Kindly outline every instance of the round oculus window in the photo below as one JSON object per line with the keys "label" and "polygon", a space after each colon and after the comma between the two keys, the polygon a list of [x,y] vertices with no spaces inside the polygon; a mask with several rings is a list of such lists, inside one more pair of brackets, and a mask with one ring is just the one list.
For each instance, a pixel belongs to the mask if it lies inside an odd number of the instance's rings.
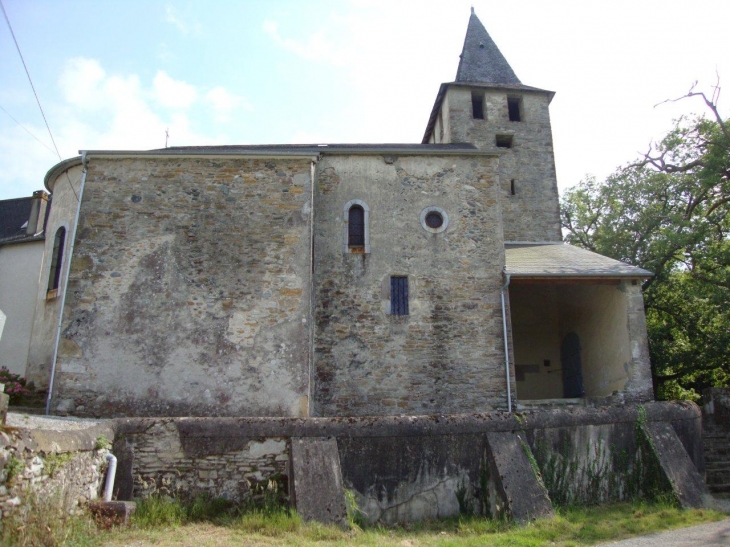
{"label": "round oculus window", "polygon": [[420,215],[420,221],[424,230],[431,233],[437,234],[445,231],[449,224],[449,217],[445,210],[439,207],[433,206],[424,208]]}
{"label": "round oculus window", "polygon": [[432,211],[427,214],[425,218],[425,222],[428,227],[433,229],[437,229],[442,226],[444,221],[443,217],[440,213],[435,211]]}

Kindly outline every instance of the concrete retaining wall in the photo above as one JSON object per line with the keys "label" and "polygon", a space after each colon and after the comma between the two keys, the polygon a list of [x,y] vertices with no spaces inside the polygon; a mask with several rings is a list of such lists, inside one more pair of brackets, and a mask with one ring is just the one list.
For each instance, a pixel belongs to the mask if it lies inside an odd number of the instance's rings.
{"label": "concrete retaining wall", "polygon": [[[373,521],[396,522],[451,516],[461,513],[504,514],[521,521],[547,513],[538,487],[534,497],[536,505],[509,504],[520,496],[514,484],[538,484],[537,470],[546,476],[551,461],[559,461],[568,472],[563,480],[545,480],[552,503],[597,503],[611,499],[625,499],[649,493],[642,485],[631,486],[638,476],[637,464],[643,457],[636,435],[639,422],[670,424],[693,464],[702,470],[700,409],[690,403],[649,403],[643,407],[635,406],[541,410],[516,414],[500,413],[436,416],[336,418],[140,418],[115,420],[115,451],[121,460],[116,489],[121,499],[155,494],[188,495],[203,492],[240,501],[252,494],[251,488],[275,478],[281,486],[289,482],[292,438],[330,438],[336,440],[342,484],[353,493],[366,518]],[[496,432],[511,447],[515,438],[525,455],[502,451],[488,437]],[[489,474],[489,456],[502,467]]]}

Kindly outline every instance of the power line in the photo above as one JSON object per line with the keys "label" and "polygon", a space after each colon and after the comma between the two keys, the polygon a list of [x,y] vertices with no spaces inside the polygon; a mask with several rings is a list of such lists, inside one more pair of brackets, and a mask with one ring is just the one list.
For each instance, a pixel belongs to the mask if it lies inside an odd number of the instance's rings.
{"label": "power line", "polygon": [[16,119],[5,109],[0,104],[0,109],[4,112],[18,125],[23,129],[32,137],[52,153],[55,151],[49,147]]}
{"label": "power line", "polygon": [[0,7],[2,8],[3,14],[15,44],[25,70],[27,76],[35,97],[50,137],[59,160],[63,160],[62,159],[52,134],[44,112],[27,67],[21,52],[20,48],[3,4],[2,0],[0,0]]}
{"label": "power line", "polygon": [[[18,53],[26,73],[29,82],[32,89],[45,124],[57,155],[60,161],[63,161],[59,151],[42,107],[37,93],[34,86],[28,69],[13,30],[2,0],[0,0],[0,6],[14,42]],[[72,191],[80,203],[80,199],[74,188],[66,170],[66,176]]]}

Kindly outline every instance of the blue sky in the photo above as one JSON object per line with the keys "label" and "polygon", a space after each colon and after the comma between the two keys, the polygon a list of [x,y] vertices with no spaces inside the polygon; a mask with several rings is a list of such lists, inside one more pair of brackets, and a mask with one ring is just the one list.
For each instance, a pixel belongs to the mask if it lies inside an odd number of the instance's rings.
{"label": "blue sky", "polygon": [[[559,185],[565,189],[590,173],[602,178],[620,164],[629,161],[671,126],[671,120],[681,114],[704,111],[698,99],[653,107],[665,99],[682,95],[698,79],[698,89],[709,91],[717,75],[730,81],[730,50],[726,32],[730,3],[725,0],[663,1],[613,0],[607,3],[560,0],[465,1],[433,2],[426,0],[191,1],[161,0],[91,1],[3,0],[63,159],[76,155],[80,149],[147,149],[165,147],[165,130],[169,131],[169,145],[355,142],[420,142],[440,82],[454,80],[471,4],[523,83],[558,92],[551,107]],[[0,21],[0,106],[24,127],[0,109],[0,199],[25,196],[42,187],[45,172],[58,162],[13,43],[4,21]],[[727,117],[727,100],[720,99],[723,112]]]}

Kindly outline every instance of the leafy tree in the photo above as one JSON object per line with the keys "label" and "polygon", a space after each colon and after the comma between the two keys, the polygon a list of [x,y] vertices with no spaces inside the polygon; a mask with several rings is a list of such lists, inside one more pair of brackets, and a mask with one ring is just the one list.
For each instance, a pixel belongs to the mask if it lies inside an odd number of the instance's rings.
{"label": "leafy tree", "polygon": [[721,118],[717,108],[719,89],[717,85],[711,98],[692,89],[685,97],[701,97],[714,116],[679,119],[672,130],[637,161],[618,170],[601,184],[591,177],[567,192],[562,198],[562,224],[568,242],[652,271],[655,275],[644,283],[644,291],[655,394],[660,398],[697,398],[703,387],[730,384],[730,217],[730,122]]}

